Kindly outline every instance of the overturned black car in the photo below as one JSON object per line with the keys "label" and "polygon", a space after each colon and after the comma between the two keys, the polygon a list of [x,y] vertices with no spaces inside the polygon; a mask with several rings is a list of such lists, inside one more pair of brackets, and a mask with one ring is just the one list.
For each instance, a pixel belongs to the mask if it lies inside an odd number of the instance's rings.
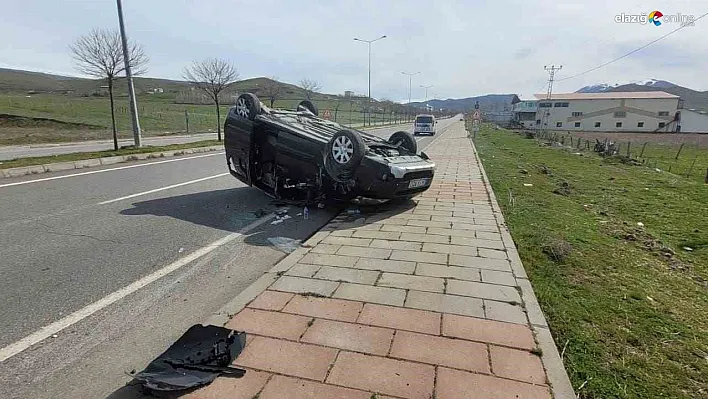
{"label": "overturned black car", "polygon": [[295,202],[347,201],[359,196],[377,199],[407,198],[426,190],[431,184],[435,166],[424,153],[417,155],[417,142],[410,133],[402,131],[394,133],[387,141],[372,134],[344,127],[334,122],[319,118],[317,107],[310,101],[301,101],[296,111],[269,109],[254,94],[246,93],[238,97],[236,105],[230,109],[224,125],[227,164],[231,174],[245,183],[257,187],[276,199]]}

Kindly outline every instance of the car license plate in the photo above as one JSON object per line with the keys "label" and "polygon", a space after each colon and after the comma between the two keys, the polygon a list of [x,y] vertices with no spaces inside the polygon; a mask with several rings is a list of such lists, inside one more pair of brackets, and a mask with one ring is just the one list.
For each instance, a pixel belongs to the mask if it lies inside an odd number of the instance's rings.
{"label": "car license plate", "polygon": [[428,185],[429,179],[425,178],[421,178],[423,179],[414,179],[409,182],[409,189],[423,187]]}

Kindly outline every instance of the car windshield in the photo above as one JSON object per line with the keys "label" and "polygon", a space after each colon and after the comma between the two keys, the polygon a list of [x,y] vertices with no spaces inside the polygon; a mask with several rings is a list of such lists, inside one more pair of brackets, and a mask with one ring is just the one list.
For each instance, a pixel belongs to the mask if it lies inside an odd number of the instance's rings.
{"label": "car windshield", "polygon": [[423,116],[421,117],[417,117],[416,119],[416,123],[432,123],[432,117],[428,116]]}

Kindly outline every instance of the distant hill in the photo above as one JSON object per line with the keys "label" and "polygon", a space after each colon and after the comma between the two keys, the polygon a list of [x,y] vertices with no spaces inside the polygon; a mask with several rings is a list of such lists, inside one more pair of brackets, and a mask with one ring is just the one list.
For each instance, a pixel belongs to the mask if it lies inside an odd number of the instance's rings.
{"label": "distant hill", "polygon": [[679,96],[684,102],[684,109],[694,109],[708,111],[708,91],[696,91],[667,81],[655,79],[649,79],[642,81],[636,81],[625,84],[618,84],[610,85],[606,84],[588,85],[575,92],[582,93],[613,92],[629,92],[652,91],[662,91]]}
{"label": "distant hill", "polygon": [[37,91],[42,92],[72,90],[70,89],[85,79],[34,72],[0,68],[0,91],[5,92],[16,92]]}
{"label": "distant hill", "polygon": [[627,92],[650,91],[661,91],[680,96],[684,103],[684,109],[694,109],[708,111],[708,91],[697,91],[680,86],[666,87],[651,87],[632,84],[618,86],[608,90],[611,92]]}
{"label": "distant hill", "polygon": [[627,84],[621,85],[616,83],[611,85],[605,83],[585,86],[576,91],[578,93],[595,93],[609,91],[621,86],[634,85],[641,86],[645,88],[659,88],[659,89],[675,87],[681,87],[673,83],[667,81],[654,79],[647,79],[640,81],[632,81]]}
{"label": "distant hill", "polygon": [[[0,92],[11,93],[25,93],[29,92],[46,93],[61,93],[81,95],[91,93],[99,89],[106,84],[104,80],[56,75],[29,71],[0,68]],[[143,77],[137,77],[134,81],[137,92],[143,92],[158,86],[167,92],[177,92],[188,88],[187,82]]]}
{"label": "distant hill", "polygon": [[[106,84],[104,80],[65,76],[20,70],[0,68],[0,93],[32,94],[45,93],[54,93],[81,96],[89,95],[100,90]],[[145,93],[153,89],[162,88],[166,98],[176,98],[178,94],[191,91],[192,87],[188,82],[184,81],[144,77],[137,77],[133,79],[137,94]],[[257,77],[242,80],[233,84],[227,92],[232,93],[251,92],[258,95],[262,88],[274,80],[264,77]],[[304,90],[296,85],[283,82],[277,82],[283,86],[282,98],[295,99],[302,99],[306,98]],[[319,100],[335,99],[338,95],[315,93],[312,99]],[[127,90],[124,85],[118,84],[116,88],[116,96],[127,96]],[[266,100],[263,94],[262,100]]]}
{"label": "distant hill", "polygon": [[512,107],[512,101],[518,101],[518,97],[514,94],[490,94],[487,95],[457,99],[448,99],[444,100],[434,99],[424,102],[411,102],[410,105],[417,107],[424,107],[426,104],[437,109],[442,108],[457,112],[467,112],[473,109],[476,102],[479,102],[480,109],[485,112],[494,112],[511,111]]}
{"label": "distant hill", "polygon": [[577,90],[576,93],[595,93],[604,92],[618,86],[617,84],[613,85],[603,83],[601,84],[597,84],[585,86]]}

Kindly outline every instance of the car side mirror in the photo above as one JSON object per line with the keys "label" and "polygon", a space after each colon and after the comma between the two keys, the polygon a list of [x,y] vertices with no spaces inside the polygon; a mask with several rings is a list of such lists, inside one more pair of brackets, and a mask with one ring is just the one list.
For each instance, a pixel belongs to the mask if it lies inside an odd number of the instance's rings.
{"label": "car side mirror", "polygon": [[423,159],[428,160],[429,158],[426,153],[421,151],[420,155]]}

